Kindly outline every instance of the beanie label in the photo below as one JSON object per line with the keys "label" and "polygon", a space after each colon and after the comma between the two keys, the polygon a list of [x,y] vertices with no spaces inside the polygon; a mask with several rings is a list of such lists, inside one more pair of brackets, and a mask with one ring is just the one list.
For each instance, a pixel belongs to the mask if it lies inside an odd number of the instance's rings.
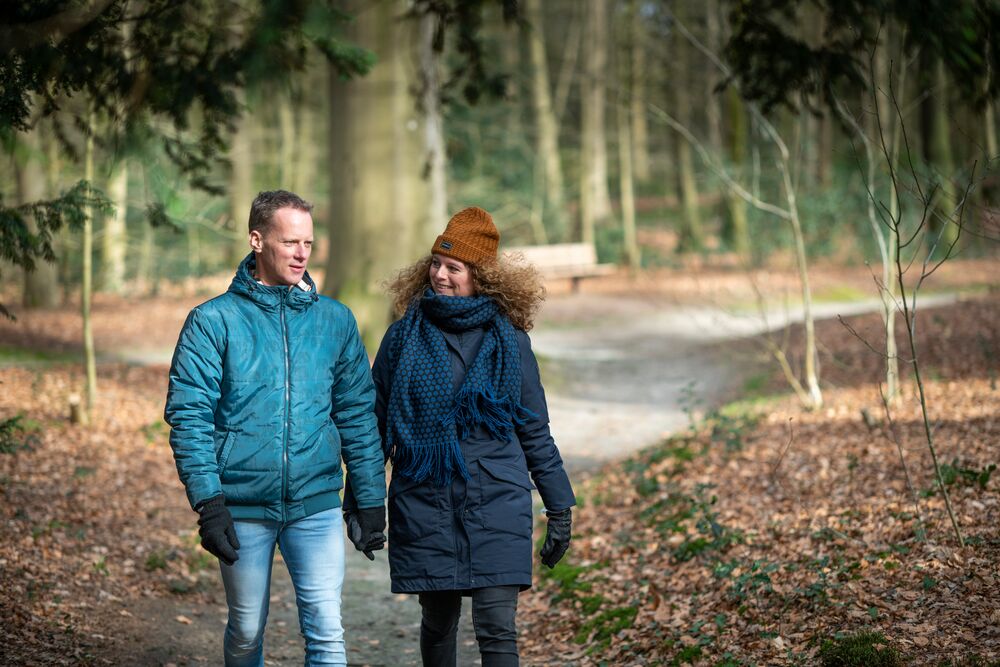
{"label": "beanie label", "polygon": [[453,244],[449,241],[443,241],[439,244],[442,249],[449,250],[451,249]]}

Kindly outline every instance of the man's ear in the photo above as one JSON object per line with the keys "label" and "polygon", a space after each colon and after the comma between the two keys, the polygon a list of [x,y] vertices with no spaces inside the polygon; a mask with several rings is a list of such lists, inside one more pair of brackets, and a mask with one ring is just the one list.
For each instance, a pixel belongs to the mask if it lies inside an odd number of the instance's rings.
{"label": "man's ear", "polygon": [[252,230],[249,235],[249,240],[251,248],[256,254],[262,252],[263,246],[263,238],[261,233],[257,230]]}

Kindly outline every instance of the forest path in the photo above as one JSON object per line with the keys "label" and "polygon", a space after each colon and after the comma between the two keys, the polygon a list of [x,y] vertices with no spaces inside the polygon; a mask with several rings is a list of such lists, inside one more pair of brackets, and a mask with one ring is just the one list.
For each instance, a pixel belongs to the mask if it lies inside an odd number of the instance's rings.
{"label": "forest path", "polygon": [[[742,312],[715,307],[669,304],[652,297],[580,295],[562,298],[547,304],[538,327],[531,335],[534,351],[539,359],[546,390],[553,435],[571,472],[587,471],[655,443],[689,424],[692,411],[708,410],[738,395],[757,364],[742,348],[730,343],[781,328],[804,319],[801,307]],[[875,300],[814,303],[813,314],[817,320],[877,311],[882,305]],[[923,297],[921,308],[954,302],[955,294],[939,294]]]}
{"label": "forest path", "polygon": [[[769,312],[765,317],[697,306],[681,306],[639,296],[574,295],[550,299],[531,338],[542,369],[554,436],[573,477],[654,443],[688,423],[685,407],[711,407],[740,391],[750,370],[749,360],[727,343],[802,319],[795,309]],[[388,564],[383,550],[372,564],[347,543],[347,564],[343,596],[343,616],[351,665],[419,665],[419,606],[415,596],[390,594]],[[217,664],[226,616],[225,595],[217,578],[212,577],[207,605],[197,605],[182,599],[142,599],[129,602],[131,637],[123,637],[139,664],[180,665]],[[275,562],[269,619],[265,639],[265,665],[301,665],[303,652],[291,582],[280,555]],[[468,606],[464,605],[459,640],[459,665],[480,664]],[[814,309],[817,319],[877,310],[877,301],[861,302],[817,304]],[[168,351],[132,351],[116,358],[141,363],[163,363]],[[952,300],[951,294],[932,297],[936,303]],[[179,615],[195,621],[190,624],[177,623]]]}

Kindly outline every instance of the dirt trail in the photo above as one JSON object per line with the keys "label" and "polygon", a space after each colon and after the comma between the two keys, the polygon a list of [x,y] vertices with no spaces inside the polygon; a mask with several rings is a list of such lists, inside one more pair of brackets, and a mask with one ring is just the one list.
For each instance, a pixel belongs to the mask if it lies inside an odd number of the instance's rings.
{"label": "dirt trail", "polygon": [[[726,343],[783,327],[803,319],[800,307],[741,313],[712,307],[674,305],[646,297],[584,295],[560,298],[547,304],[538,328],[532,332],[532,344],[542,366],[553,434],[571,471],[580,472],[635,452],[688,425],[690,417],[686,410],[710,408],[740,392],[752,363]],[[874,311],[881,305],[875,300],[846,303],[822,303],[813,305],[814,318],[823,319]],[[944,294],[923,298],[922,308],[954,301],[955,295]]]}

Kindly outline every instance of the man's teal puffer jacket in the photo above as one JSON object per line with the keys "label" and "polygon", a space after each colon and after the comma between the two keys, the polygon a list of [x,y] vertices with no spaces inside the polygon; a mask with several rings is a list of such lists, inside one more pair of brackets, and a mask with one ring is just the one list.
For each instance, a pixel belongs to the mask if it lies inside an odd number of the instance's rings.
{"label": "man's teal puffer jacket", "polygon": [[291,521],[340,505],[339,491],[343,485],[341,458],[345,462],[359,507],[378,507],[385,501],[384,461],[374,413],[374,389],[367,356],[351,311],[335,300],[317,294],[312,278],[304,277],[312,289],[307,292],[297,287],[262,286],[253,279],[254,259],[252,252],[241,264],[227,292],[193,309],[181,332],[170,370],[165,418],[172,428],[170,440],[180,478],[192,507],[222,493],[234,518]]}

